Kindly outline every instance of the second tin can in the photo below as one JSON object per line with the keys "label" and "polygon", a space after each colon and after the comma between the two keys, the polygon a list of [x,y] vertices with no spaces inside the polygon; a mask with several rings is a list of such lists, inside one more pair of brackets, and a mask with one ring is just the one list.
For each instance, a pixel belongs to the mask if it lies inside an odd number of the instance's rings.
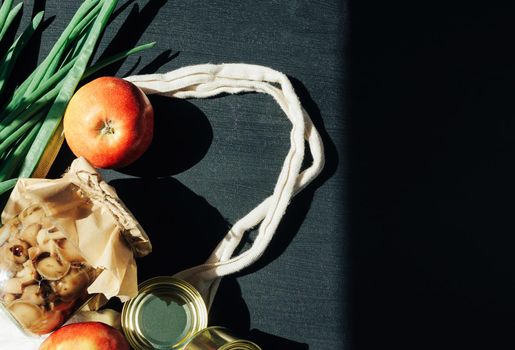
{"label": "second tin can", "polygon": [[171,349],[182,349],[185,343],[196,333],[207,326],[207,310],[202,298],[196,289],[184,281],[171,277],[155,277],[140,284],[137,296],[124,304],[121,317],[122,328],[131,346],[136,350]]}
{"label": "second tin can", "polygon": [[239,339],[229,330],[223,327],[209,327],[202,330],[195,334],[185,346],[183,350],[261,350],[261,348],[254,343],[247,340]]}

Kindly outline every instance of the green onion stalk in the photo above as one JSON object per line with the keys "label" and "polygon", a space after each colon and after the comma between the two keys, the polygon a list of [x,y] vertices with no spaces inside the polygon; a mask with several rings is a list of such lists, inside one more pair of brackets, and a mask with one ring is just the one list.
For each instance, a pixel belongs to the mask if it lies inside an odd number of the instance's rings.
{"label": "green onion stalk", "polygon": [[[46,57],[25,80],[9,96],[5,96],[8,80],[16,66],[17,59],[41,24],[44,16],[43,11],[36,14],[28,25],[0,59],[0,99],[6,101],[0,108],[0,194],[10,191],[15,184],[18,178],[29,177],[34,173],[50,141],[58,129],[67,105],[80,82],[110,64],[154,46],[154,42],[132,48],[92,64],[91,59],[100,39],[117,4],[117,0],[86,0],[80,6]],[[13,24],[24,3],[13,6],[13,0],[4,0],[0,8],[0,44],[4,40],[5,34]]]}

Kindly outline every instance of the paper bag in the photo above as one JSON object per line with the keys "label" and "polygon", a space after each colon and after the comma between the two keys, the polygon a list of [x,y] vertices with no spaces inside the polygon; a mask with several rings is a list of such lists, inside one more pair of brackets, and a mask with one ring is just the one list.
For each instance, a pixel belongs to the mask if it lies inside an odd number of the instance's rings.
{"label": "paper bag", "polygon": [[63,177],[59,179],[20,179],[13,190],[1,217],[3,223],[16,216],[25,208],[34,205],[42,205],[70,237],[69,238],[79,249],[88,264],[101,271],[97,278],[87,289],[90,294],[103,294],[106,298],[117,297],[123,302],[137,294],[137,270],[135,258],[145,256],[153,250],[147,235],[134,217],[123,204],[112,187],[106,184],[96,170],[83,158],[77,158]]}

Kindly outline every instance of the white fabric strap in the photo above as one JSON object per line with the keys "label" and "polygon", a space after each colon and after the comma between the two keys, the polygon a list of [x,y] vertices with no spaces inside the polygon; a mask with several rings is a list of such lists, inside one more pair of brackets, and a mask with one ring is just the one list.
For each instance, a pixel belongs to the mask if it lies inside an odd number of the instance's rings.
{"label": "white fabric strap", "polygon": [[[159,94],[179,98],[207,98],[223,93],[259,92],[272,95],[293,125],[290,134],[290,148],[285,159],[272,195],[259,204],[256,208],[235,223],[204,264],[179,272],[176,276],[193,284],[200,292],[209,308],[213,301],[221,277],[237,272],[249,266],[261,257],[273,237],[291,199],[314,179],[322,170],[324,163],[323,145],[319,134],[306,111],[302,107],[287,76],[267,67],[244,64],[226,64],[216,65],[207,64],[185,67],[163,74],[154,74],[126,77],[147,94]],[[238,256],[232,256],[241,241],[244,233],[259,225],[258,234],[252,246]],[[305,141],[309,146],[313,161],[309,167],[301,172],[301,168],[305,153]]]}

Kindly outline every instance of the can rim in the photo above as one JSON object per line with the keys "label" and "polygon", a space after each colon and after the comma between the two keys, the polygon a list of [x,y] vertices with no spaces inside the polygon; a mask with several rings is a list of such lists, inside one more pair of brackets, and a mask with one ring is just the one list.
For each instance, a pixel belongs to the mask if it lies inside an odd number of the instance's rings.
{"label": "can rim", "polygon": [[218,350],[261,350],[261,348],[256,344],[250,341],[246,340],[240,340],[240,339],[235,341],[221,346]]}
{"label": "can rim", "polygon": [[222,326],[209,326],[196,332],[194,335],[192,335],[184,347],[185,349],[195,340],[197,336],[201,336],[212,331],[217,331],[231,337],[236,340],[229,341],[225,344],[221,345],[217,350],[262,350],[260,346],[251,341],[244,339],[238,339],[229,328]]}
{"label": "can rim", "polygon": [[138,313],[140,302],[147,296],[157,291],[170,293],[186,302],[191,313],[192,317],[192,322],[185,336],[175,344],[165,347],[168,349],[179,349],[195,334],[200,330],[206,328],[207,324],[208,315],[206,306],[199,292],[190,284],[180,279],[169,276],[157,276],[149,279],[141,283],[138,287],[138,294],[133,298],[125,303],[123,307],[121,317],[122,329],[128,341],[135,350],[144,350],[157,349],[144,336],[138,321]]}

